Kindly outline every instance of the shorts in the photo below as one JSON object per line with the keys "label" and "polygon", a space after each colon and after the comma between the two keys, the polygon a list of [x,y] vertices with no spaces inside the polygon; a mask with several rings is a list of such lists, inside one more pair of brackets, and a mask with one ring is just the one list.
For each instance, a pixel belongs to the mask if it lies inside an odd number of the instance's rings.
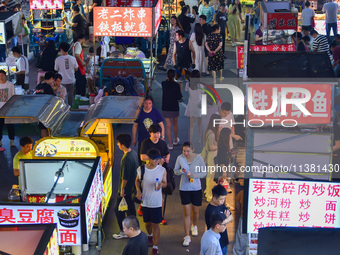
{"label": "shorts", "polygon": [[162,219],[162,207],[154,208],[142,207],[143,216],[143,220],[145,223],[150,222],[157,224],[161,223]]}
{"label": "shorts", "polygon": [[181,191],[180,189],[180,193],[181,203],[182,205],[186,205],[191,204],[195,206],[201,206],[202,204],[202,190],[194,191]]}
{"label": "shorts", "polygon": [[162,111],[162,114],[163,118],[175,118],[179,116],[179,111]]}

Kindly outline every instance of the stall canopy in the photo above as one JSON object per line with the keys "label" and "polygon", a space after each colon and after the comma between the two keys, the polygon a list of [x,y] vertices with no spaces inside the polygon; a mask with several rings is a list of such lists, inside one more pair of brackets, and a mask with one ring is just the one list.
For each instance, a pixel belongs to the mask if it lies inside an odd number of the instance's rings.
{"label": "stall canopy", "polygon": [[69,110],[69,106],[66,105],[63,100],[57,97],[50,95],[25,95],[21,96],[15,95],[0,109],[0,117],[6,118],[6,123],[30,123],[39,122],[43,123],[46,127],[51,129],[55,128],[63,117]]}
{"label": "stall canopy", "polygon": [[106,96],[99,100],[99,102],[91,107],[87,113],[83,112],[74,112],[65,104],[63,100],[51,95],[25,95],[21,96],[13,96],[0,110],[0,118],[6,118],[6,123],[29,123],[40,122],[50,129],[52,136],[59,137],[77,137],[83,124],[97,121],[108,123],[116,123],[131,124],[138,117],[143,101],[143,97],[125,96]]}

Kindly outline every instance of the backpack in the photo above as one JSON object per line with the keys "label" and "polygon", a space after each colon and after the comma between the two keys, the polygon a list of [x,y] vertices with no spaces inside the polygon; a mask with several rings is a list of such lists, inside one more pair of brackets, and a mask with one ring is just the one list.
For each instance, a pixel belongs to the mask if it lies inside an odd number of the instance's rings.
{"label": "backpack", "polygon": [[[134,184],[132,191],[132,199],[135,203],[140,204],[143,202],[137,198],[137,190]],[[142,184],[142,182],[145,172],[145,165],[142,165],[141,168],[141,176],[140,180],[141,184],[140,185]],[[142,192],[142,187],[141,185],[140,188]]]}
{"label": "backpack", "polygon": [[167,173],[167,186],[161,190],[166,195],[172,195],[173,191],[175,190],[176,186],[174,175],[174,170],[166,164],[163,164],[163,166],[165,169]]}

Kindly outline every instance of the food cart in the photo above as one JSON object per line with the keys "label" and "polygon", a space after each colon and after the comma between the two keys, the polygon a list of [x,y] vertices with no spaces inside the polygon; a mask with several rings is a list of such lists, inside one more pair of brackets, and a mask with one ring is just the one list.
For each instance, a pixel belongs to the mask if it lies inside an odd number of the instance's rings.
{"label": "food cart", "polygon": [[[58,244],[64,246],[75,246],[73,253],[79,251],[82,244],[88,244],[94,223],[100,210],[103,194],[103,181],[102,166],[100,156],[93,159],[42,159],[20,160],[20,169],[21,191],[23,202],[6,202],[0,203],[0,224],[32,224],[57,223]],[[52,150],[48,150],[50,154]]]}
{"label": "food cart", "polygon": [[143,98],[141,97],[127,96],[123,97],[117,96],[109,96],[101,98],[97,104],[91,106],[87,113],[76,111],[69,111],[69,107],[59,98],[49,95],[26,95],[22,96],[13,96],[0,110],[0,116],[6,117],[6,123],[23,123],[42,122],[49,130],[50,136],[43,138],[36,142],[33,149],[34,153],[34,159],[56,159],[60,160],[79,159],[94,159],[100,155],[102,164],[103,186],[104,191],[101,208],[101,214],[103,218],[108,207],[112,193],[112,169],[114,161],[114,136],[112,123],[117,123],[132,124],[137,117],[142,106]]}
{"label": "food cart", "polygon": [[56,224],[49,224],[25,225],[21,224],[16,226],[10,225],[0,225],[0,230],[1,250],[2,254],[24,254],[47,255],[59,255],[59,250],[57,240],[57,231]]}
{"label": "food cart", "polygon": [[31,15],[29,24],[31,32],[30,35],[30,50],[33,51],[36,57],[45,47],[45,43],[51,40],[55,42],[57,48],[61,42],[65,41],[68,42],[72,42],[72,32],[69,26],[66,21],[67,17],[70,15],[70,11],[65,12],[63,0],[30,0],[30,7]]}
{"label": "food cart", "polygon": [[161,16],[161,0],[155,0],[150,6],[150,1],[143,2],[139,1],[138,5],[131,3],[131,6],[141,6],[139,7],[94,7],[94,36],[104,36],[148,38],[150,39],[150,58],[140,60],[143,62],[144,68],[150,70],[146,75],[147,81],[147,88],[151,87],[152,81],[154,79],[155,61],[153,54],[153,38],[156,37],[156,43],[157,41],[157,32],[161,22],[162,17]]}
{"label": "food cart", "polygon": [[284,44],[291,43],[290,39],[290,35],[294,33],[297,29],[298,23],[298,14],[291,11],[291,3],[287,1],[273,2],[266,2],[262,1],[260,6],[261,6],[260,12],[261,22],[263,26],[263,44]]}
{"label": "food cart", "polygon": [[22,32],[21,12],[0,12],[0,69],[5,70],[9,77],[16,72],[16,68],[14,58],[11,59],[14,61],[5,61],[9,59],[7,58],[11,40],[13,38]]}

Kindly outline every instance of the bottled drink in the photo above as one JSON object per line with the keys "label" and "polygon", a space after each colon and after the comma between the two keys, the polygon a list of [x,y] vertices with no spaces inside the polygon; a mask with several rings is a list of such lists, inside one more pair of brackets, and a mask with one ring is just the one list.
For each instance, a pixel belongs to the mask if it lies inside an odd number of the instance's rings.
{"label": "bottled drink", "polygon": [[12,185],[12,189],[9,191],[8,196],[8,201],[11,202],[20,202],[20,195],[19,186],[17,185]]}
{"label": "bottled drink", "polygon": [[[155,190],[158,191],[158,187],[161,183],[159,180],[159,178],[156,178],[155,186]],[[159,190],[160,190],[160,189],[159,188]]]}

